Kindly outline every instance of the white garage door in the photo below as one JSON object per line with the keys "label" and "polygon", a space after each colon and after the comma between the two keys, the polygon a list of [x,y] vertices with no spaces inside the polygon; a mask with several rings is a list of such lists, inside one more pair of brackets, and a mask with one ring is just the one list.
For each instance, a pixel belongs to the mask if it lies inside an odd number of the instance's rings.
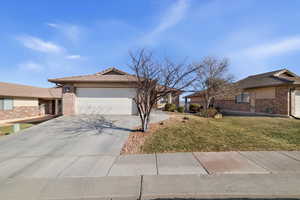
{"label": "white garage door", "polygon": [[295,115],[296,117],[300,117],[300,90],[296,90],[295,93]]}
{"label": "white garage door", "polygon": [[77,88],[76,91],[77,98],[76,99],[76,113],[79,114],[122,114],[126,115],[131,114],[137,114],[137,109],[133,99],[136,93],[134,88]]}

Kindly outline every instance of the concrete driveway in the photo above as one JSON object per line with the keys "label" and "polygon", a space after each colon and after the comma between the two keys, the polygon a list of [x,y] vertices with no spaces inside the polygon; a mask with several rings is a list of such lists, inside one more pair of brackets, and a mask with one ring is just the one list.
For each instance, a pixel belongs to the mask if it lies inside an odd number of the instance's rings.
{"label": "concrete driveway", "polygon": [[[127,140],[129,132],[135,127],[139,125],[139,118],[136,116],[105,116],[105,121],[98,116],[76,116],[72,117],[62,117],[51,120],[15,134],[8,136],[0,137],[0,179],[4,178],[25,177],[56,177],[60,176],[64,177],[75,176],[105,176],[105,174],[112,165],[114,161],[119,154],[124,143]],[[169,118],[166,114],[159,112],[152,115],[152,122],[163,120]]]}

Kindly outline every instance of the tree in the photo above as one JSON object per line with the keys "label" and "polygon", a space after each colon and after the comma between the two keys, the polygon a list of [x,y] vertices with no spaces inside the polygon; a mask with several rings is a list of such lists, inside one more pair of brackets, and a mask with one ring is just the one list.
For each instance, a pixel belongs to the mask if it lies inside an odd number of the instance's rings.
{"label": "tree", "polygon": [[136,84],[137,90],[137,94],[134,100],[137,106],[138,111],[141,122],[141,128],[145,133],[148,129],[148,125],[150,120],[150,115],[153,108],[160,99],[163,98],[172,93],[180,93],[182,89],[190,86],[195,79],[193,72],[197,70],[191,65],[187,65],[184,63],[177,64],[174,62],[166,58],[161,61],[155,59],[152,52],[144,49],[140,49],[134,53],[130,52],[131,61],[129,65],[137,79]]}
{"label": "tree", "polygon": [[228,73],[229,63],[227,59],[223,59],[219,60],[215,58],[211,57],[206,57],[199,63],[194,64],[196,69],[197,78],[193,85],[197,91],[201,91],[200,94],[203,99],[205,109],[208,109],[210,105],[212,105],[214,99],[224,97],[228,95],[234,91],[234,86],[232,82],[234,77]]}

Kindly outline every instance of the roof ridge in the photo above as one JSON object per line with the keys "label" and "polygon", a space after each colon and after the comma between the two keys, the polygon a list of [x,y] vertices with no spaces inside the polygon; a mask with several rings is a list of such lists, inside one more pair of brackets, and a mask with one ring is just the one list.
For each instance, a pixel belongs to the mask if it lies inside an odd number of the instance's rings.
{"label": "roof ridge", "polygon": [[257,74],[251,75],[245,78],[251,77],[260,76],[269,74],[272,75],[278,73],[282,71],[289,70],[285,68],[283,68],[281,69],[268,72],[261,73]]}
{"label": "roof ridge", "polygon": [[115,71],[121,74],[126,75],[130,75],[128,73],[118,69],[115,67],[110,67],[102,71],[95,73],[95,75],[104,75],[106,73],[113,71]]}
{"label": "roof ridge", "polygon": [[42,87],[34,86],[22,84],[16,83],[4,82],[0,82],[0,83],[4,84],[8,84],[18,86],[27,87],[41,89],[46,89],[48,88]]}

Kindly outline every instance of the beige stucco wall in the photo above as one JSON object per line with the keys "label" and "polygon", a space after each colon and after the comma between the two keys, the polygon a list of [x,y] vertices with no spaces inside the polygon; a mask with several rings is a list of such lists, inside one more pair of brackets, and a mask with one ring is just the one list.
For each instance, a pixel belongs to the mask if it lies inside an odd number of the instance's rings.
{"label": "beige stucco wall", "polygon": [[29,106],[38,106],[38,99],[26,98],[14,98],[13,101],[14,107]]}
{"label": "beige stucco wall", "polygon": [[133,83],[120,83],[116,82],[114,83],[76,83],[75,82],[74,87],[79,88],[131,88],[135,86]]}
{"label": "beige stucco wall", "polygon": [[259,88],[246,90],[246,92],[255,93],[255,98],[258,99],[274,99],[275,97],[276,92],[275,91],[275,87],[269,87],[265,88]]}

